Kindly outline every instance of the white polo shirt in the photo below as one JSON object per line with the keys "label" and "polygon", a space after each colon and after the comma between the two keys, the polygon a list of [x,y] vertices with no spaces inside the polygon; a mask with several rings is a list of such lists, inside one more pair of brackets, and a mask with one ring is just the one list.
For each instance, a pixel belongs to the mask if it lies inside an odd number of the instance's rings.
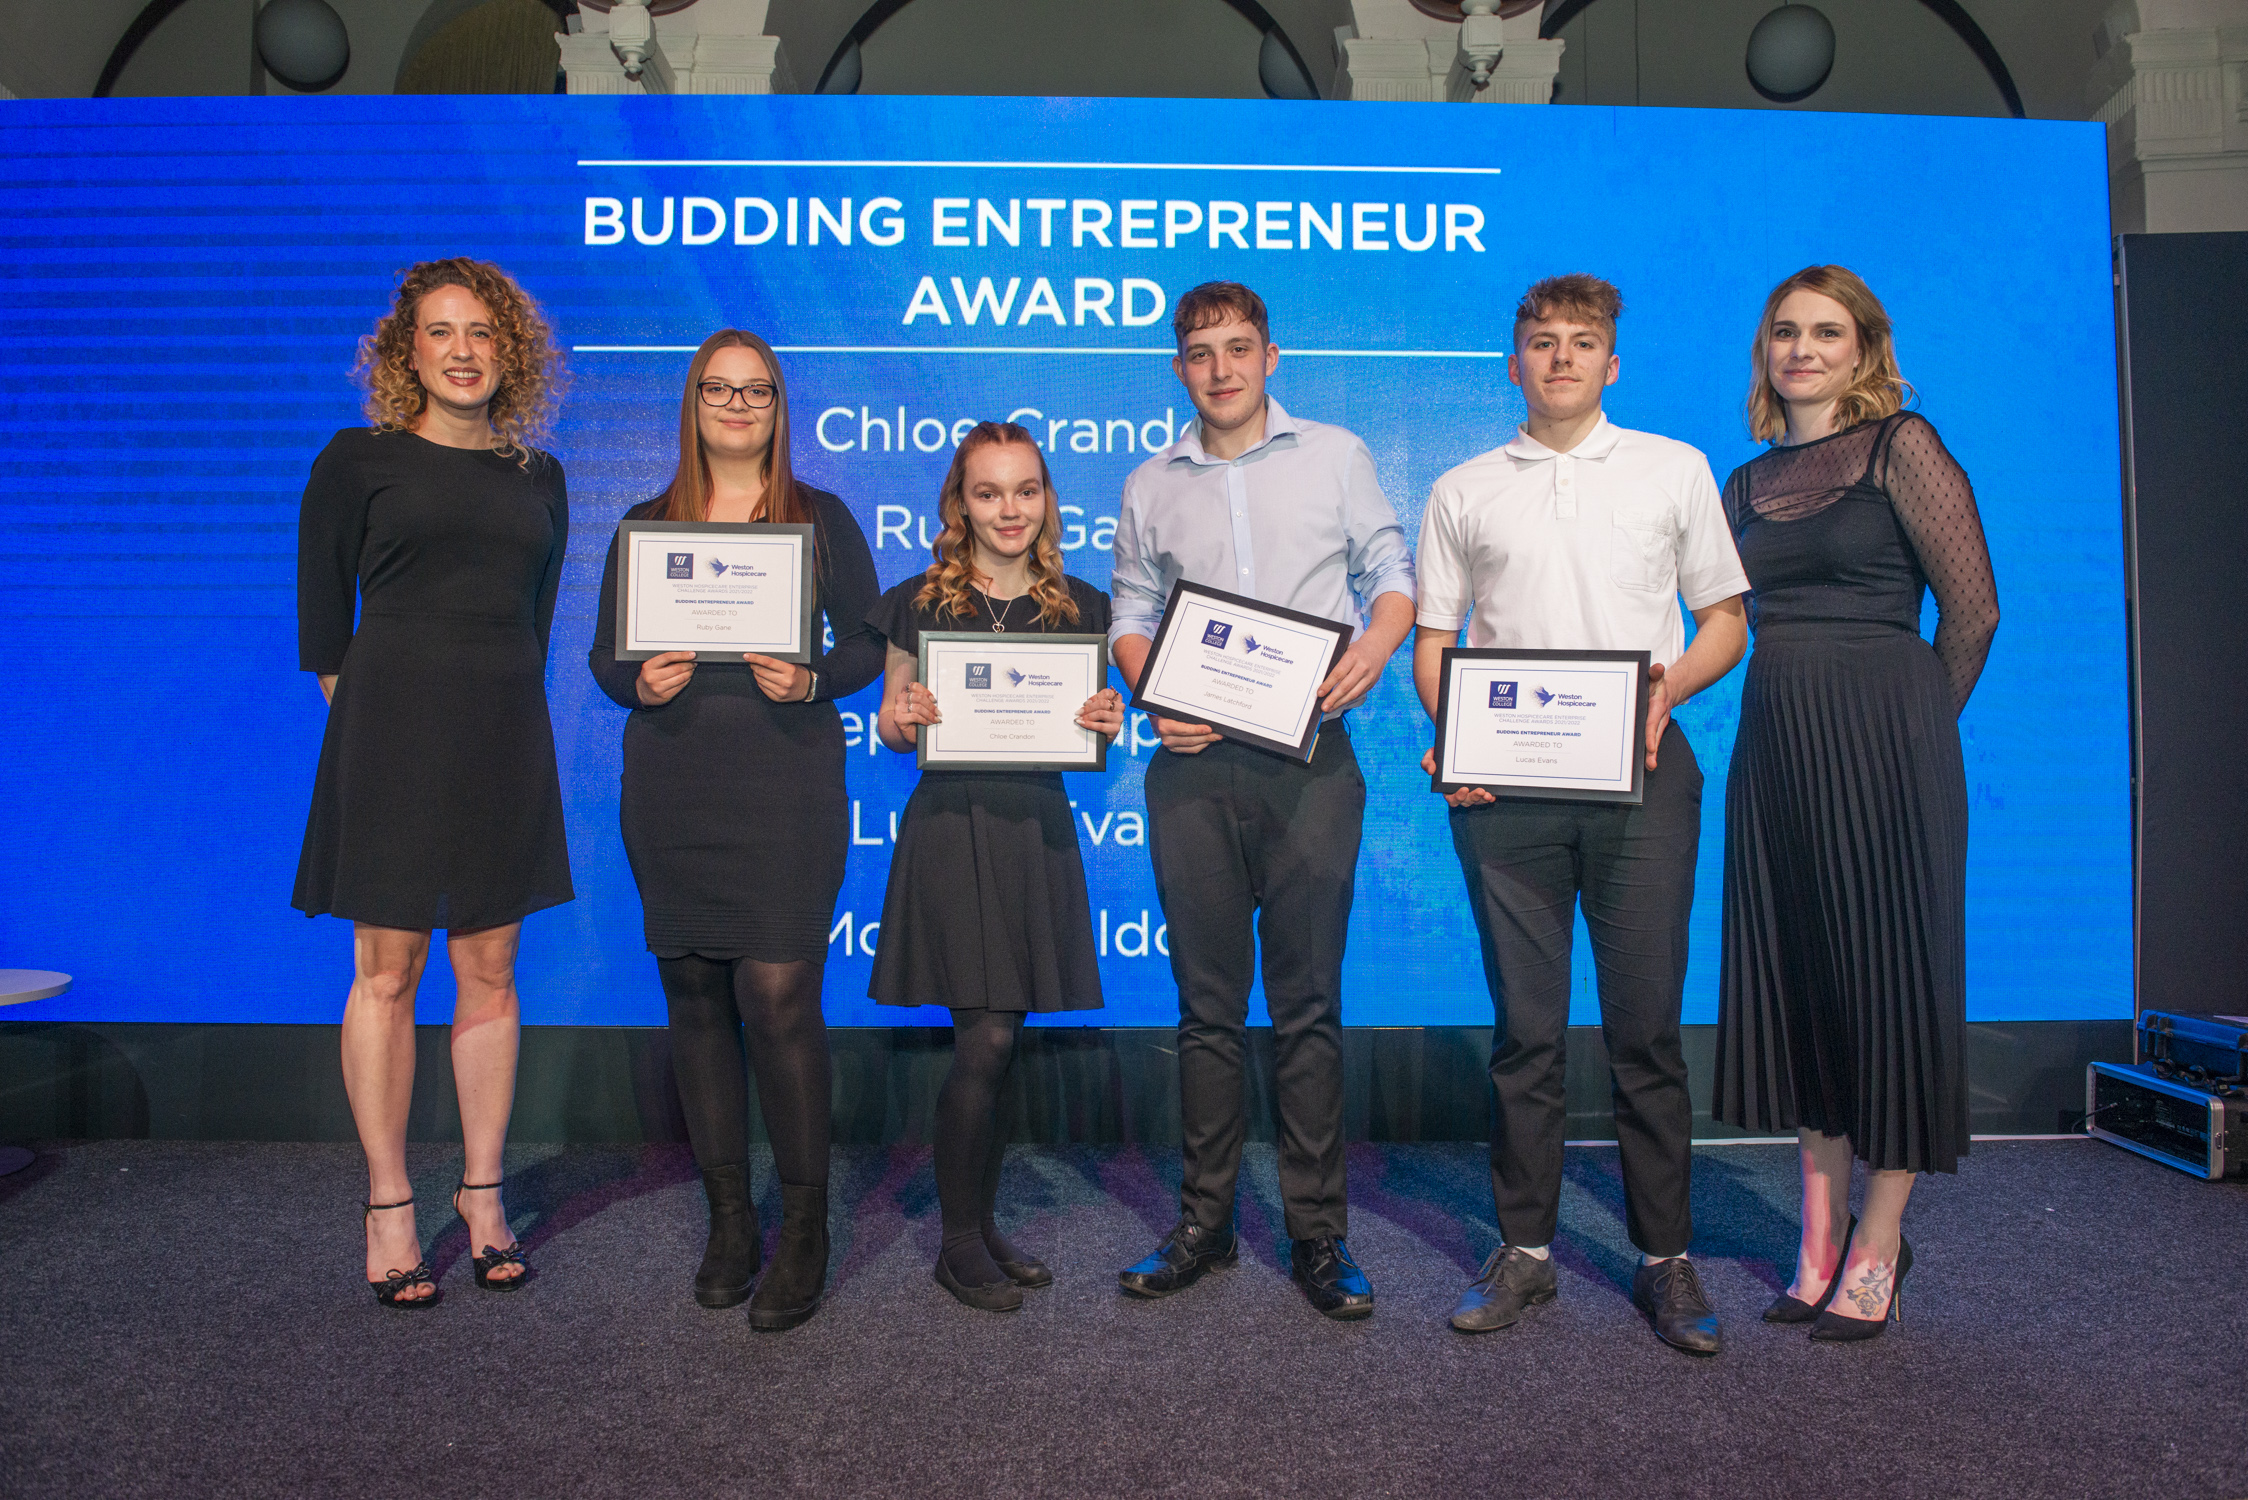
{"label": "white polo shirt", "polygon": [[1644,650],[1667,666],[1685,649],[1680,597],[1695,611],[1749,590],[1707,459],[1689,444],[1613,425],[1604,417],[1572,451],[1557,454],[1520,431],[1513,441],[1450,470],[1436,481],[1425,510],[1417,547],[1419,625],[1452,632],[1468,626],[1467,646],[1521,649]]}

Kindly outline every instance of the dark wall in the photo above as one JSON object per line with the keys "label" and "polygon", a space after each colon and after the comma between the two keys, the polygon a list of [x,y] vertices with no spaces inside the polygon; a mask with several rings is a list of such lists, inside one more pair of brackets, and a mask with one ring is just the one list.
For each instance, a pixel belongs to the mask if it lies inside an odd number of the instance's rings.
{"label": "dark wall", "polygon": [[[2122,235],[2118,255],[2122,323],[2126,508],[2135,692],[2138,1001],[2142,1010],[2248,1013],[2248,764],[2248,693],[2241,684],[2248,657],[2248,234]],[[2064,742],[2067,691],[2056,684],[2056,736]]]}

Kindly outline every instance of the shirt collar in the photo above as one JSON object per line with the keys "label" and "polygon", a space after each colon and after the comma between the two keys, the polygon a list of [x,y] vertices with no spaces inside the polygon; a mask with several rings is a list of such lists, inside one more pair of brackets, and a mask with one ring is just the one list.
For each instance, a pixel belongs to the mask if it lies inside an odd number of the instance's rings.
{"label": "shirt collar", "polygon": [[1294,439],[1300,435],[1302,429],[1269,392],[1266,397],[1265,430],[1263,438],[1237,460],[1219,459],[1208,454],[1201,441],[1202,424],[1199,416],[1182,431],[1178,439],[1165,453],[1168,460],[1182,459],[1200,465],[1218,465],[1245,460],[1283,437]]}
{"label": "shirt collar", "polygon": [[[1604,412],[1595,428],[1565,455],[1573,458],[1604,459],[1612,453],[1620,439],[1622,430],[1607,419]],[[1518,427],[1516,437],[1501,450],[1515,459],[1527,461],[1542,461],[1564,456],[1531,438],[1524,427]]]}

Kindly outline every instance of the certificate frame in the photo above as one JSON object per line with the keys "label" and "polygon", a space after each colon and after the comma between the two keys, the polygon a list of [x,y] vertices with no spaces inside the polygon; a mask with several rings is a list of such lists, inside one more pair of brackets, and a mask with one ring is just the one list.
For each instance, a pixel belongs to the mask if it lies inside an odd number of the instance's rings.
{"label": "certificate frame", "polygon": [[[935,693],[940,664],[965,661],[967,654],[988,656],[986,682],[993,680],[1010,664],[1019,667],[1027,658],[1067,658],[1072,666],[1083,666],[1089,690],[1069,706],[1073,728],[1076,708],[1107,685],[1109,660],[1107,637],[1099,634],[1002,633],[987,631],[922,631],[917,652],[917,679]],[[1077,729],[1091,741],[1082,754],[1058,756],[1031,752],[1010,756],[993,756],[980,747],[949,751],[942,743],[944,725],[921,725],[916,738],[916,765],[921,770],[1105,772],[1110,737],[1096,730]]]}
{"label": "certificate frame", "polygon": [[[1436,721],[1436,766],[1431,788],[1442,795],[1477,787],[1503,799],[1582,801],[1637,805],[1645,801],[1645,729],[1649,702],[1651,654],[1645,651],[1553,650],[1448,647],[1442,654]],[[1470,671],[1495,664],[1507,667],[1517,683],[1541,674],[1556,682],[1597,675],[1612,678],[1616,667],[1632,667],[1632,704],[1625,716],[1626,737],[1617,746],[1621,761],[1607,786],[1586,786],[1587,776],[1557,776],[1549,782],[1526,776],[1470,775],[1458,764],[1461,747],[1458,732],[1466,715],[1456,713],[1462,681]],[[1538,685],[1532,684],[1522,691],[1535,692]]]}
{"label": "certificate frame", "polygon": [[[642,661],[667,651],[692,650],[703,660],[722,660],[751,650],[784,662],[807,663],[812,660],[819,603],[814,573],[815,526],[799,523],[680,522],[639,519],[622,521],[618,529],[618,573],[614,625],[616,661]],[[644,548],[692,552],[694,543],[708,544],[715,539],[735,541],[766,540],[791,553],[783,564],[797,598],[792,618],[795,640],[779,649],[733,641],[668,640],[637,628],[636,560]],[[688,545],[677,549],[666,544],[674,541]]]}
{"label": "certificate frame", "polygon": [[[1316,688],[1332,672],[1357,632],[1355,626],[1182,580],[1174,584],[1129,705],[1165,718],[1208,725],[1222,736],[1303,762],[1310,761],[1324,717]],[[1233,717],[1178,694],[1183,681],[1171,675],[1200,668],[1211,645],[1207,636],[1191,642],[1179,633],[1179,622],[1194,612],[1197,604],[1251,626],[1260,618],[1289,634],[1310,633],[1317,645],[1289,675],[1289,684],[1303,700],[1289,710],[1299,719],[1284,733],[1275,733],[1272,722]],[[1228,633],[1214,649],[1228,651],[1233,643]],[[1316,664],[1316,676],[1303,677]]]}

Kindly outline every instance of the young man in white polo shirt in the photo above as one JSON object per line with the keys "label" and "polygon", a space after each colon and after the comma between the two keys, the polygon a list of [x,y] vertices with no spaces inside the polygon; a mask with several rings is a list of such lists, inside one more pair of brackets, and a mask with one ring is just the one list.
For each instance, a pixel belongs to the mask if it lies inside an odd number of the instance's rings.
{"label": "young man in white polo shirt", "polygon": [[[1644,1254],[1631,1291],[1665,1341],[1696,1354],[1717,1353],[1720,1329],[1689,1261],[1691,1110],[1679,1026],[1704,777],[1670,711],[1736,665],[1746,645],[1743,575],[1707,459],[1691,446],[1608,423],[1601,394],[1619,375],[1614,336],[1622,298],[1609,283],[1581,273],[1536,282],[1518,305],[1509,371],[1530,412],[1514,441],[1453,469],[1435,482],[1420,531],[1415,685],[1433,718],[1443,652],[1466,626],[1469,647],[1650,651],[1653,659],[1642,805],[1505,799],[1475,788],[1448,797],[1453,838],[1475,914],[1496,1021],[1490,1072],[1497,1093],[1491,1171],[1502,1241],[1451,1317],[1463,1333],[1503,1328],[1557,1291],[1551,1255],[1563,1171],[1565,1046],[1575,909],[1580,899],[1594,946],[1604,1038],[1609,1053],[1630,1239]],[[1691,649],[1684,646],[1681,594],[1698,627]]]}

